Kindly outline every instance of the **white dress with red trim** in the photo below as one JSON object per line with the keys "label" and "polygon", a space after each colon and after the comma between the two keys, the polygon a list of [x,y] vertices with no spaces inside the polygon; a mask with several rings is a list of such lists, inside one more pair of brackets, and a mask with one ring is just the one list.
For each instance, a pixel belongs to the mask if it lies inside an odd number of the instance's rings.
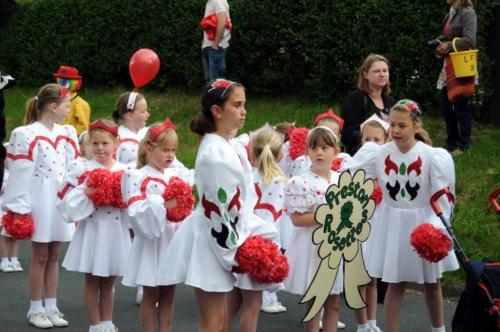
{"label": "white dress with red trim", "polygon": [[[62,266],[68,270],[91,274],[95,276],[105,277],[112,276],[120,276],[124,274],[131,243],[126,215],[126,211],[112,206],[96,207],[84,192],[87,187],[86,180],[89,171],[98,168],[105,168],[101,164],[93,160],[79,165],[74,165],[75,167],[67,176],[67,181],[77,185],[73,188],[68,190],[59,202],[57,206],[69,223],[74,222],[79,222],[64,259]],[[117,171],[124,170],[126,166],[116,161],[110,171]]]}
{"label": "white dress with red trim", "polygon": [[[301,295],[305,294],[310,284],[314,277],[320,262],[318,251],[319,247],[313,244],[312,239],[312,233],[318,226],[313,226],[309,227],[294,227],[290,239],[290,244],[285,254],[287,256],[290,268],[289,276],[285,281],[285,290],[291,293]],[[309,170],[301,176],[291,178],[285,190],[285,207],[288,214],[299,213],[315,213],[316,209],[322,204],[326,204],[325,193],[330,185],[338,183],[339,173],[331,171],[331,175],[330,182]],[[343,290],[343,273],[342,264],[340,265],[339,271],[330,294],[340,294]]]}
{"label": "white dress with red trim", "polygon": [[176,176],[173,172],[167,169],[165,173],[161,173],[149,166],[129,171],[122,177],[122,193],[127,206],[127,211],[134,235],[125,274],[122,281],[123,285],[132,287],[141,286],[157,287],[156,274],[161,258],[165,253],[174,235],[178,224],[169,222],[166,218],[166,211],[162,195],[171,176]]}
{"label": "white dress with red trim", "polygon": [[[383,191],[383,198],[381,203],[378,207],[377,219],[372,222],[370,239],[366,245],[367,269],[370,275],[391,283],[400,282],[434,283],[441,277],[443,272],[458,269],[458,264],[455,254],[451,251],[444,259],[437,263],[430,263],[419,257],[410,244],[410,235],[415,228],[421,224],[427,222],[439,227],[444,228],[437,216],[433,212],[429,203],[431,195],[444,188],[448,188],[454,195],[455,189],[455,171],[453,161],[449,153],[442,148],[433,148],[420,141],[409,151],[403,154],[393,142],[380,146],[373,143],[365,143],[352,159],[342,166],[353,171],[360,169],[364,169],[369,177],[377,178]],[[447,217],[452,212],[452,206],[444,196],[438,201]]]}
{"label": "white dress with red trim", "polygon": [[55,124],[51,131],[41,123],[37,121],[29,125],[16,128],[12,133],[7,150],[7,160],[10,176],[5,189],[3,209],[22,214],[31,214],[35,228],[31,240],[35,242],[46,243],[57,241],[63,242],[70,241],[74,232],[74,225],[66,224],[56,208],[57,194],[69,163],[79,156],[78,141],[75,130],[72,126]]}
{"label": "white dress with red trim", "polygon": [[229,141],[216,134],[205,134],[202,140],[197,155],[195,167],[195,182],[198,192],[199,202],[193,213],[183,221],[160,263],[157,275],[159,285],[170,285],[184,282],[189,285],[211,292],[226,292],[231,290],[236,280],[231,270],[236,266],[235,257],[236,251],[249,235],[251,230],[250,224],[255,200],[248,197],[247,188],[252,185],[245,174],[242,161]]}
{"label": "white dress with red trim", "polygon": [[[249,206],[255,207],[259,203],[258,193],[255,186],[255,179],[253,169],[249,160],[249,149],[248,151],[249,137],[247,134],[243,134],[230,141],[232,145],[235,149],[240,159],[242,165],[245,178],[247,197],[246,201]],[[251,217],[247,219],[250,230],[250,235],[254,236],[258,235],[271,240],[278,244],[279,244],[279,234],[276,225],[268,222],[258,216],[254,209],[251,213]],[[283,288],[282,283],[269,283],[265,284],[254,282],[246,274],[234,274],[236,279],[235,286],[241,289],[250,290],[264,290],[275,291]]]}
{"label": "white dress with red trim", "polygon": [[[9,174],[8,168],[6,166],[4,169],[4,176],[2,186],[0,193],[0,209],[1,207],[0,214],[0,218],[4,218],[2,217],[6,214],[5,213],[3,210],[3,191],[8,180]],[[2,228],[1,233],[0,235],[4,236],[11,237],[10,234],[8,234],[3,226],[3,222],[4,221],[0,220],[0,227]]]}
{"label": "white dress with red trim", "polygon": [[[257,196],[257,201],[254,208],[254,213],[263,220],[275,226],[279,233],[280,225],[282,218],[285,214],[283,208],[285,196],[284,191],[287,183],[287,179],[283,177],[275,177],[268,183],[264,183],[264,182],[257,169],[253,168],[254,185]],[[278,236],[278,243],[282,242]]]}

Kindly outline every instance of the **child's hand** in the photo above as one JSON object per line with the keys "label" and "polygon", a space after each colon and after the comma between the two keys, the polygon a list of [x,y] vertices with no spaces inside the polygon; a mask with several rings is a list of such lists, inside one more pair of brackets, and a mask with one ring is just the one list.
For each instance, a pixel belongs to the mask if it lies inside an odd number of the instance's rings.
{"label": "child's hand", "polygon": [[95,188],[87,187],[84,191],[84,192],[89,198],[96,190]]}
{"label": "child's hand", "polygon": [[177,200],[174,198],[171,199],[164,202],[164,205],[166,209],[174,208],[177,204]]}

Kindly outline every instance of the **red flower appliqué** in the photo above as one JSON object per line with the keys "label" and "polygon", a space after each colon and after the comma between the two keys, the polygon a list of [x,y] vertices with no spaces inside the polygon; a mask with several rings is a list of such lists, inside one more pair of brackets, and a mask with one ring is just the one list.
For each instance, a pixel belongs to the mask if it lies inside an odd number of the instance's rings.
{"label": "red flower appliqu\u00e9", "polygon": [[410,242],[419,256],[426,260],[434,263],[438,262],[448,255],[448,252],[451,248],[452,243],[451,241],[442,230],[428,223],[424,223],[415,228],[410,237]]}

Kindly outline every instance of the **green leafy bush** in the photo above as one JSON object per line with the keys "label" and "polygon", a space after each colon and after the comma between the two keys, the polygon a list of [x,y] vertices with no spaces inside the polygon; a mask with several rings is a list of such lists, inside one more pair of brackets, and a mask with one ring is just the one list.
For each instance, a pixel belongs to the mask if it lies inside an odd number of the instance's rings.
{"label": "green leafy bush", "polygon": [[[426,105],[435,105],[438,99],[435,84],[442,63],[426,45],[426,41],[439,35],[448,8],[445,1],[421,1],[364,0],[348,1],[229,0],[234,27],[228,59],[228,77],[241,81],[253,92],[261,94],[295,94],[326,100],[342,100],[355,85],[357,68],[368,53],[381,53],[391,60],[391,79],[395,96],[413,98]],[[13,74],[25,85],[39,85],[52,79],[51,74],[60,64],[76,65],[84,76],[85,84],[104,85],[129,84],[128,61],[132,53],[139,48],[148,47],[156,50],[161,59],[160,75],[150,86],[161,90],[173,86],[197,89],[204,83],[200,55],[201,31],[198,24],[203,14],[205,2],[200,0],[155,0],[133,1],[110,0],[40,0],[21,2],[16,16],[7,27],[0,30],[0,68]],[[493,61],[489,58],[491,38],[492,6],[500,4],[500,0],[482,0],[476,7],[479,21],[478,44],[481,53],[480,62],[481,91],[485,97],[491,95],[491,76]]]}

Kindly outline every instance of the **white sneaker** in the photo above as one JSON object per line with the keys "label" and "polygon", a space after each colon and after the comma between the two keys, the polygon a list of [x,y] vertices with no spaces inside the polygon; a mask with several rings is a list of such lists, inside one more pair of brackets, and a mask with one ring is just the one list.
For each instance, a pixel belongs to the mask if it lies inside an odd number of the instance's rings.
{"label": "white sneaker", "polygon": [[272,303],[263,304],[261,308],[261,311],[272,314],[277,313],[285,312],[287,309],[279,302],[270,302]]}
{"label": "white sneaker", "polygon": [[4,262],[0,263],[0,270],[3,272],[7,273],[14,272],[14,270],[10,262]]}
{"label": "white sneaker", "polygon": [[102,325],[101,323],[101,332],[118,332],[118,328],[116,328],[114,324],[108,325]]}
{"label": "white sneaker", "polygon": [[22,272],[23,270],[23,269],[19,261],[16,261],[18,262],[12,263],[10,265],[12,268],[14,272]]}
{"label": "white sneaker", "polygon": [[68,321],[64,319],[63,318],[64,315],[58,310],[52,310],[48,312],[47,311],[47,316],[50,321],[52,322],[55,327],[65,327],[69,325]]}
{"label": "white sneaker", "polygon": [[370,326],[370,332],[384,332],[377,326]]}
{"label": "white sneaker", "polygon": [[54,324],[49,320],[45,312],[44,311],[40,311],[29,316],[29,322],[33,325],[38,328],[53,328]]}

